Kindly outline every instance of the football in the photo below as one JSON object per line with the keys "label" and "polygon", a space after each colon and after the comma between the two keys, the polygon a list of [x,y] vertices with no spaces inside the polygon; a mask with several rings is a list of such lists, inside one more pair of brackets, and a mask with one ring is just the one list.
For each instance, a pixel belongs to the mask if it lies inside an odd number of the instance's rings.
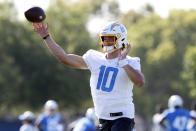
{"label": "football", "polygon": [[46,15],[43,9],[39,7],[33,7],[31,8],[26,11],[25,12],[24,14],[27,20],[34,23],[39,23],[43,21],[46,17]]}

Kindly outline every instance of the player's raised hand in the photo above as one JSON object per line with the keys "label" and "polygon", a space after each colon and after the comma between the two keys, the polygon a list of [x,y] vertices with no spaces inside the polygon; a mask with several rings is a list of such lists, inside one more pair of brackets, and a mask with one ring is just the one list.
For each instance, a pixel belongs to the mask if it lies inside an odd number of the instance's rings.
{"label": "player's raised hand", "polygon": [[129,44],[127,44],[126,50],[121,54],[119,51],[119,60],[121,60],[125,59],[131,48],[131,45]]}
{"label": "player's raised hand", "polygon": [[49,24],[47,23],[45,27],[43,20],[41,23],[33,23],[34,31],[38,33],[42,38],[47,37],[45,36],[49,35]]}

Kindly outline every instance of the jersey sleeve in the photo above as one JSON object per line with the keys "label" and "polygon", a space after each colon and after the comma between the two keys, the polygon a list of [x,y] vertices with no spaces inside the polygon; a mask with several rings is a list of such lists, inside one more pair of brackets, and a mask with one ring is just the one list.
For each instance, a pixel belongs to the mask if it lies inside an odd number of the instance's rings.
{"label": "jersey sleeve", "polygon": [[140,58],[138,57],[133,58],[129,57],[128,58],[128,64],[136,70],[137,70],[141,71]]}
{"label": "jersey sleeve", "polygon": [[83,55],[83,59],[87,65],[90,70],[94,69],[93,68],[93,64],[95,60],[95,54],[96,54],[95,50],[89,49],[91,50],[89,50]]}
{"label": "jersey sleeve", "polygon": [[166,110],[162,113],[162,114],[164,118],[167,118],[169,114],[169,109],[168,109]]}
{"label": "jersey sleeve", "polygon": [[36,124],[40,124],[43,123],[44,119],[44,115],[42,114],[40,115],[39,115],[35,122]]}

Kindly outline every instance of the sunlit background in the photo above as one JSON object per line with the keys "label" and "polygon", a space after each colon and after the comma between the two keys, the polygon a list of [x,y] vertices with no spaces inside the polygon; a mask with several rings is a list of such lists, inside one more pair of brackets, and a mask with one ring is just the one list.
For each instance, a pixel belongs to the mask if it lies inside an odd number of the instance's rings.
{"label": "sunlit background", "polygon": [[[149,4],[153,6],[156,13],[162,17],[167,17],[170,10],[175,9],[182,9],[186,10],[195,9],[196,1],[192,0],[150,0],[134,0],[136,1],[130,0],[115,0],[118,2],[120,10],[125,13],[129,11],[130,10],[134,10],[139,11],[146,5],[144,4]],[[28,9],[33,6],[39,6],[45,9],[49,6],[50,0],[7,0],[14,3],[18,11],[20,20],[21,19],[24,19],[24,12]],[[105,25],[104,24],[108,22],[109,18],[106,17],[108,17],[107,14],[105,19],[103,19],[99,17],[94,18],[94,17],[91,19],[88,25],[88,29],[93,33],[98,33],[101,27]],[[70,0],[68,1],[76,2],[79,0]],[[95,23],[98,26],[94,26]],[[5,0],[0,0],[0,1],[4,1]]]}
{"label": "sunlit background", "polygon": [[56,42],[67,52],[82,55],[89,49],[94,49],[99,50],[98,39],[99,30],[110,21],[119,21],[126,26],[128,33],[128,37],[133,47],[128,55],[140,57],[141,61],[142,71],[144,73],[146,82],[144,88],[139,89],[134,86],[133,95],[133,100],[135,105],[136,117],[136,131],[151,131],[153,125],[152,118],[156,111],[156,105],[161,104],[167,109],[168,99],[171,95],[178,94],[183,98],[185,109],[191,110],[191,105],[196,99],[196,6],[196,1],[192,0],[100,0],[0,0],[0,93],[0,131],[13,131],[18,130],[21,124],[17,117],[28,109],[34,112],[36,117],[43,111],[43,107],[45,102],[50,99],[56,100],[59,105],[59,110],[64,119],[65,128],[75,120],[83,116],[87,108],[93,106],[89,86],[89,71],[77,70],[65,66],[59,62],[55,58],[45,45],[43,41],[33,30],[32,24],[25,19],[24,12],[33,6],[40,6],[46,11],[47,21],[50,26],[51,35]]}

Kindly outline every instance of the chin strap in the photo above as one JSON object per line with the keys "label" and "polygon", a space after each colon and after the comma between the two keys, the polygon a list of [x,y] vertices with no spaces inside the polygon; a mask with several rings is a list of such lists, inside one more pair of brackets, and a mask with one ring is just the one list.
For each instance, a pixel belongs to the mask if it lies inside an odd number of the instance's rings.
{"label": "chin strap", "polygon": [[111,53],[115,51],[114,46],[103,46],[103,51],[109,53]]}

